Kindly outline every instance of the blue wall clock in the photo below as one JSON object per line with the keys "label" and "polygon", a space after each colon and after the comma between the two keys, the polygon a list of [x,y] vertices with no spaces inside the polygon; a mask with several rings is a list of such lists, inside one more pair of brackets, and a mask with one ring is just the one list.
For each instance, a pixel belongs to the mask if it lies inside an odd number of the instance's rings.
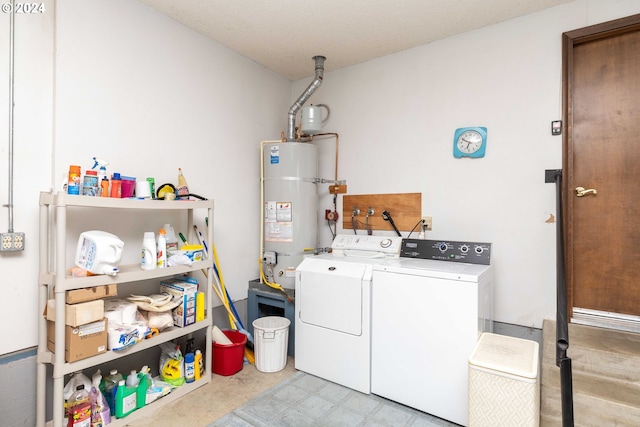
{"label": "blue wall clock", "polygon": [[484,157],[486,149],[487,137],[487,127],[465,127],[456,129],[454,136],[453,147],[453,155],[457,158],[465,157],[476,158]]}

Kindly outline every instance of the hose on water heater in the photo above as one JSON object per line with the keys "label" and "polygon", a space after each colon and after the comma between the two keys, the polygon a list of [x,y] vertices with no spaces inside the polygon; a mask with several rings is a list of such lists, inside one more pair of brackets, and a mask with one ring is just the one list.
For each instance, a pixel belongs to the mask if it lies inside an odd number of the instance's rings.
{"label": "hose on water heater", "polygon": [[260,272],[260,276],[262,280],[262,282],[268,286],[281,291],[282,292],[283,292],[286,297],[288,302],[293,302],[293,299],[286,291],[281,285],[275,282],[269,282],[266,277],[264,271],[263,265],[263,261],[262,259],[258,259],[259,268]]}

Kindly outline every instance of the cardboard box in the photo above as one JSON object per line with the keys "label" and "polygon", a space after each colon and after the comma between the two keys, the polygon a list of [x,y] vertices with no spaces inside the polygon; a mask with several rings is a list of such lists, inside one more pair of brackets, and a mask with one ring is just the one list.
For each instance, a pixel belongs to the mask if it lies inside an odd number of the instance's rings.
{"label": "cardboard box", "polygon": [[[72,362],[103,353],[107,351],[107,319],[105,318],[99,321],[75,327],[65,325],[64,331],[65,337],[65,362]],[[54,322],[48,320],[47,325],[47,346],[50,352],[55,352],[55,331]]]}
{"label": "cardboard box", "polygon": [[[104,300],[101,299],[77,304],[65,304],[65,324],[74,327],[86,324],[100,320],[104,317]],[[46,319],[50,321],[55,321],[55,300],[48,300],[45,312]]]}
{"label": "cardboard box", "polygon": [[196,295],[198,288],[197,282],[192,283],[183,281],[179,279],[169,279],[161,281],[160,292],[165,292],[182,299],[182,304],[173,310],[174,325],[180,327],[184,327],[195,323],[196,319]]}
{"label": "cardboard box", "polygon": [[66,292],[66,304],[73,304],[105,298],[116,297],[117,295],[117,284],[111,284],[109,285],[104,285],[87,288],[72,290]]}

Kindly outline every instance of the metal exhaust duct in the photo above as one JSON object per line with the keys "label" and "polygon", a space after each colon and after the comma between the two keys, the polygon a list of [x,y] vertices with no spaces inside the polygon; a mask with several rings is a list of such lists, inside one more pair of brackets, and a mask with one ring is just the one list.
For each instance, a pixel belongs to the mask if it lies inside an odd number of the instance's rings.
{"label": "metal exhaust duct", "polygon": [[295,118],[298,111],[322,83],[324,70],[324,62],[326,57],[317,55],[312,58],[315,62],[315,78],[290,108],[288,115],[288,124],[286,137],[286,141],[295,141]]}

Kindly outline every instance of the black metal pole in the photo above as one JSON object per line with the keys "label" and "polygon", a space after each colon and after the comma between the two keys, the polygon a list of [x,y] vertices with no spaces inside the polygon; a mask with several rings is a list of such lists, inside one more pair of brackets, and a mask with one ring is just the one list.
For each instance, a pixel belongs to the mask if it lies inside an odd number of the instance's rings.
{"label": "black metal pole", "polygon": [[557,227],[556,243],[557,263],[556,267],[557,273],[557,308],[556,331],[556,364],[560,369],[561,393],[562,417],[562,423],[563,427],[574,427],[572,376],[571,360],[567,355],[567,350],[569,346],[568,320],[566,290],[564,248],[563,214],[562,205],[562,171],[560,170],[555,172],[557,219],[556,223]]}

